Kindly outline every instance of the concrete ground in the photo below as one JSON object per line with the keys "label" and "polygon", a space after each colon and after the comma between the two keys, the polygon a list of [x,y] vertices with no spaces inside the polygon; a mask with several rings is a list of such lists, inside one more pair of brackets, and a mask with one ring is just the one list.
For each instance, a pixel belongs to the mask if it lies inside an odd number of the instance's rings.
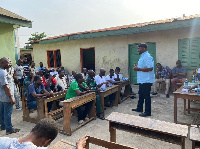
{"label": "concrete ground", "polygon": [[[161,141],[130,133],[118,130],[117,131],[117,143],[141,149],[180,149],[180,146]],[[66,140],[75,144],[76,140],[83,136],[87,134],[88,135],[110,141],[109,140],[110,137],[108,127],[108,121],[104,120],[96,119],[76,131],[70,136],[63,135],[59,133],[58,136],[52,143],[53,144],[62,139],[66,139]],[[170,94],[170,98],[166,98],[164,94],[162,93],[156,97],[152,97],[152,114],[151,118],[174,123],[173,122],[174,114],[174,105],[173,94]],[[15,134],[5,135],[5,131],[0,131],[0,137],[12,137],[21,138],[27,135],[35,125],[34,123],[24,122],[22,119],[22,111],[18,111],[14,108],[12,117],[12,121],[14,128],[19,128],[22,130]],[[123,102],[116,107],[108,108],[105,112],[105,117],[106,117],[113,112],[119,112],[132,115],[138,116],[139,113],[135,112],[132,112],[131,108],[136,108],[138,99],[138,94],[136,99],[128,99]],[[194,119],[195,113],[193,113],[186,115],[183,114],[183,100],[179,98],[178,103],[178,120],[184,122],[188,123],[192,123],[193,119]],[[188,139],[186,139],[186,149],[191,149],[192,145],[191,141]],[[191,103],[191,107],[199,107],[200,103]],[[98,146],[92,145],[91,146],[92,149],[97,149],[102,148]],[[136,93],[138,92],[138,86],[134,86],[133,88]],[[73,119],[72,127],[76,122],[76,118]],[[60,125],[62,125],[62,120],[60,120]]]}

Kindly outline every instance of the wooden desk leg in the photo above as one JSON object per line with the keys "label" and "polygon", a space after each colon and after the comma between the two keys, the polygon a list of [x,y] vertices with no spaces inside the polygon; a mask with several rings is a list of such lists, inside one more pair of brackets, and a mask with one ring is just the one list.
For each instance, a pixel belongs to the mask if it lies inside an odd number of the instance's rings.
{"label": "wooden desk leg", "polygon": [[90,118],[94,117],[95,120],[96,118],[96,114],[95,107],[96,99],[96,95],[94,101],[93,99],[93,104],[90,111],[88,115],[89,115]]}
{"label": "wooden desk leg", "polygon": [[67,103],[63,102],[63,133],[69,135],[71,135],[71,110],[70,103]]}
{"label": "wooden desk leg", "polygon": [[174,123],[177,123],[177,96],[178,95],[174,94]]}
{"label": "wooden desk leg", "polygon": [[100,93],[99,95],[101,100],[101,104],[103,112],[103,116],[104,114],[104,95],[103,94],[105,93]]}
{"label": "wooden desk leg", "polygon": [[118,95],[119,93],[118,98],[119,96],[118,100],[118,104],[122,103],[121,102],[121,96],[120,98],[121,88],[122,88],[121,85],[118,85]]}
{"label": "wooden desk leg", "polygon": [[188,98],[188,114],[190,114],[190,100]]}
{"label": "wooden desk leg", "polygon": [[38,121],[39,121],[44,118],[45,118],[45,114],[44,111],[45,113],[44,108],[44,102],[43,98],[39,98],[38,100],[37,98],[37,112],[38,116],[37,117]]}
{"label": "wooden desk leg", "polygon": [[114,128],[112,128],[112,126],[111,122],[109,122],[109,126],[110,138],[111,143],[112,142],[116,142],[116,129]]}
{"label": "wooden desk leg", "polygon": [[125,86],[124,95],[126,97],[130,95],[130,84],[129,84]]}
{"label": "wooden desk leg", "polygon": [[195,149],[195,141],[192,141],[192,149]]}
{"label": "wooden desk leg", "polygon": [[184,99],[184,115],[186,115],[186,99]]}
{"label": "wooden desk leg", "polygon": [[112,100],[112,105],[117,106],[118,106],[119,96],[119,91],[118,91],[116,92],[115,93],[115,100]]}
{"label": "wooden desk leg", "polygon": [[181,138],[182,142],[182,144],[181,149],[185,149],[185,138]]}

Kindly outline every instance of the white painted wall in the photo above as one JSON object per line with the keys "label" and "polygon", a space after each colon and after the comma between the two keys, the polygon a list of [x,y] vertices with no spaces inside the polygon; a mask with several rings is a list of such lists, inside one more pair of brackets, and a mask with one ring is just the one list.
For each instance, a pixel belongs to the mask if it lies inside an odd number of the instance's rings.
{"label": "white painted wall", "polygon": [[200,37],[200,26],[193,29],[187,28],[177,29],[165,31],[161,31],[145,33],[136,34],[119,36],[112,36],[89,39],[85,39],[68,41],[58,42],[59,43],[40,44],[34,44],[33,47],[34,61],[36,62],[36,66],[39,66],[39,62],[42,61],[46,67],[47,65],[47,55],[46,50],[52,50],[61,49],[61,55],[62,65],[68,69],[69,71],[76,70],[77,72],[81,72],[80,55],[80,48],[86,48],[95,47],[95,65],[96,73],[99,73],[99,69],[103,67],[107,70],[108,74],[109,69],[118,66],[121,68],[121,72],[123,73],[125,77],[128,77],[128,44],[140,43],[149,42],[156,42],[156,58],[158,62],[165,66],[166,65],[172,68],[174,67],[176,62],[178,59],[178,39],[197,37]]}

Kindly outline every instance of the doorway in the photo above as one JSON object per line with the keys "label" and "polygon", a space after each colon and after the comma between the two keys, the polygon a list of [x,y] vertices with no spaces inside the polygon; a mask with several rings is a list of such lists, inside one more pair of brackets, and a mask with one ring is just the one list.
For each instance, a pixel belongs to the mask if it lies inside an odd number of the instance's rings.
{"label": "doorway", "polygon": [[81,59],[81,72],[83,68],[87,68],[88,70],[91,69],[95,71],[95,49],[93,48],[82,48],[80,49]]}
{"label": "doorway", "polygon": [[[141,43],[134,43],[136,44],[131,44],[128,46],[129,50],[128,49],[129,55],[129,77],[131,80],[131,84],[137,84],[137,72],[133,70],[133,65],[134,67],[135,61],[138,65],[138,61],[140,57],[140,55],[138,53],[138,45]],[[146,43],[148,46],[147,51],[150,53],[154,60],[154,73],[156,73],[156,43],[154,42],[146,42]]]}

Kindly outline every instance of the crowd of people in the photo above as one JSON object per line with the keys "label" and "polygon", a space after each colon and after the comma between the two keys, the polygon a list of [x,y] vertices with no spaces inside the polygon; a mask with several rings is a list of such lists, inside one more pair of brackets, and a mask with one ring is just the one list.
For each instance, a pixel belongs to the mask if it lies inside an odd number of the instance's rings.
{"label": "crowd of people", "polygon": [[[27,106],[29,109],[36,110],[37,108],[36,98],[44,96],[50,97],[55,92],[63,91],[67,89],[65,100],[91,92],[96,92],[96,114],[99,119],[104,120],[103,110],[102,108],[100,96],[98,94],[99,91],[105,91],[107,87],[117,84],[121,81],[129,80],[128,78],[124,78],[120,72],[120,68],[118,67],[109,70],[109,74],[105,76],[106,72],[105,68],[101,68],[98,74],[95,74],[94,70],[87,70],[87,68],[83,68],[82,73],[77,73],[76,71],[72,71],[71,77],[64,67],[48,70],[41,61],[38,68],[35,67],[35,62],[33,61],[29,66],[26,56],[23,60],[19,59],[16,65],[12,68],[12,62],[7,58],[1,58],[0,62],[0,118],[1,130],[6,130],[6,134],[9,134],[21,131],[12,127],[11,118],[13,106],[15,104],[17,110],[21,110],[19,103],[20,98],[27,98]],[[187,71],[185,67],[183,67],[180,60],[176,61],[176,66],[172,70],[167,66],[162,66],[161,63],[157,63],[156,76],[154,73],[154,61],[152,56],[148,53],[146,44],[140,44],[138,47],[138,52],[140,56],[138,63],[134,63],[133,70],[137,72],[137,82],[139,85],[139,92],[138,90],[139,98],[137,108],[131,110],[133,111],[142,113],[138,115],[144,117],[151,116],[151,98],[150,93],[152,84],[154,84],[154,90],[152,94],[154,95],[158,94],[157,89],[158,84],[164,82],[166,85],[165,93],[167,98],[169,98],[170,83],[173,85],[175,90],[178,89],[177,83],[184,83],[186,79]],[[76,108],[78,116],[78,124],[82,124],[89,119],[87,116],[94,102],[92,101],[82,106]],[[114,93],[104,98],[105,107],[112,107],[112,102],[115,98],[116,94]],[[31,138],[28,136],[18,141],[20,145],[25,139],[25,142]],[[47,145],[55,138],[43,141],[43,146]],[[51,112],[52,104],[51,101],[48,105],[48,110]],[[32,130],[30,135],[34,138],[35,132]],[[143,105],[145,101],[145,112],[143,112]],[[63,106],[59,102],[57,106]],[[131,87],[130,92],[134,95]],[[37,143],[34,143],[37,147]],[[13,140],[11,142],[15,141],[17,140]]]}

